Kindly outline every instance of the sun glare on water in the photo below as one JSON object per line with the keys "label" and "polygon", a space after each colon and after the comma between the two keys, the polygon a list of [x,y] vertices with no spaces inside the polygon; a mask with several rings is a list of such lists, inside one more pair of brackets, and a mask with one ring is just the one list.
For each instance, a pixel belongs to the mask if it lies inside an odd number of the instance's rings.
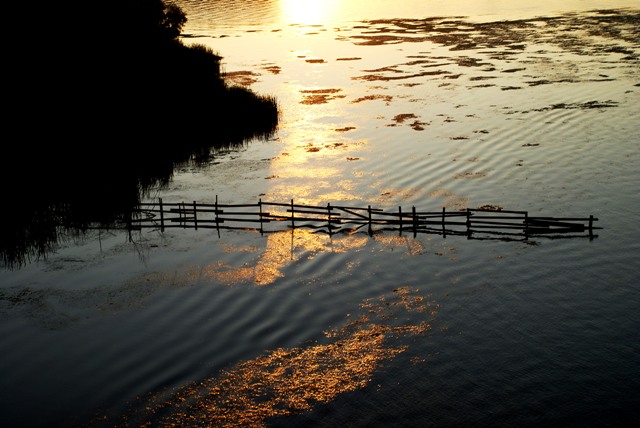
{"label": "sun glare on water", "polygon": [[340,0],[279,0],[283,18],[286,22],[294,24],[310,25],[317,24],[325,24],[332,20],[332,16],[336,11]]}

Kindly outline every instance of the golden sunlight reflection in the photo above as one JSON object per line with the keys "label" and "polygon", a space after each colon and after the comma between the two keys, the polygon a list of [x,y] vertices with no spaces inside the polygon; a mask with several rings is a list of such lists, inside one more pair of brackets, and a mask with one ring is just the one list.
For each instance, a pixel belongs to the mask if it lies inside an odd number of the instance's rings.
{"label": "golden sunlight reflection", "polygon": [[292,415],[312,410],[315,405],[331,402],[341,394],[366,387],[379,367],[408,349],[407,338],[428,334],[439,305],[417,294],[417,290],[402,286],[388,296],[367,300],[361,304],[363,314],[341,327],[325,331],[326,340],[322,344],[315,342],[301,347],[276,349],[223,371],[217,376],[180,388],[174,394],[149,397],[136,404],[134,413],[121,418],[128,424],[170,426],[265,427],[270,418]]}
{"label": "golden sunlight reflection", "polygon": [[339,0],[280,0],[280,4],[283,20],[288,23],[308,25],[313,24],[324,24],[330,21],[331,16],[335,13],[337,6],[340,2]]}
{"label": "golden sunlight reflection", "polygon": [[[186,272],[195,281],[199,275],[210,278],[217,283],[229,286],[248,284],[263,286],[272,284],[285,276],[284,270],[294,262],[308,260],[323,252],[342,253],[364,248],[374,239],[381,251],[400,251],[408,256],[417,256],[427,254],[434,254],[440,256],[448,256],[450,260],[456,261],[456,249],[439,243],[432,243],[430,237],[425,241],[402,235],[382,233],[371,236],[364,232],[359,233],[353,230],[337,233],[330,236],[324,232],[297,228],[293,230],[267,233],[265,248],[228,246],[224,252],[250,252],[261,253],[254,262],[245,262],[240,266],[235,266],[219,261],[207,265],[201,268],[193,267],[192,272]],[[346,264],[343,268],[349,270],[354,267]]]}
{"label": "golden sunlight reflection", "polygon": [[[228,286],[244,283],[253,283],[260,286],[272,284],[279,278],[284,276],[282,270],[291,263],[297,260],[303,255],[310,257],[320,252],[337,252],[341,253],[356,248],[364,247],[369,239],[367,236],[352,236],[338,235],[331,237],[325,234],[296,228],[294,231],[287,231],[272,233],[267,236],[267,243],[263,253],[254,264],[250,265],[245,264],[240,267],[234,267],[224,263],[218,262],[207,265],[202,271],[202,275],[213,278],[218,282]],[[233,248],[229,247],[226,251],[232,252]],[[245,251],[241,247],[237,251]]]}
{"label": "golden sunlight reflection", "polygon": [[[293,230],[267,233],[265,247],[226,245],[224,253],[252,253],[259,254],[254,262],[243,262],[241,266],[234,266],[221,260],[202,266],[195,265],[188,267],[182,275],[146,275],[134,283],[139,290],[141,284],[162,284],[173,287],[184,287],[203,278],[208,278],[219,284],[230,287],[235,285],[248,284],[259,286],[266,286],[274,283],[285,276],[284,270],[294,262],[308,260],[323,252],[342,253],[365,248],[373,239],[382,251],[400,251],[407,256],[418,256],[426,254],[433,254],[446,257],[455,262],[457,255],[456,247],[449,247],[440,241],[432,242],[430,237],[425,241],[416,239],[406,235],[399,235],[392,233],[382,233],[371,236],[364,232],[359,233],[352,230],[344,233],[336,233],[331,236],[325,233],[301,228],[297,228]],[[344,266],[345,271],[355,269],[355,265],[348,263]],[[148,278],[153,278],[152,283]]]}
{"label": "golden sunlight reflection", "polygon": [[[360,159],[359,154],[363,147],[368,143],[364,140],[355,140],[343,130],[353,129],[339,120],[345,115],[343,111],[330,105],[320,108],[303,104],[321,102],[315,97],[328,95],[314,90],[301,90],[299,117],[287,128],[288,136],[279,155],[272,158],[268,197],[274,200],[287,200],[295,197],[296,203],[311,204],[352,200],[356,198],[351,175],[343,175],[343,169],[354,160]],[[331,93],[331,97],[336,95]]]}

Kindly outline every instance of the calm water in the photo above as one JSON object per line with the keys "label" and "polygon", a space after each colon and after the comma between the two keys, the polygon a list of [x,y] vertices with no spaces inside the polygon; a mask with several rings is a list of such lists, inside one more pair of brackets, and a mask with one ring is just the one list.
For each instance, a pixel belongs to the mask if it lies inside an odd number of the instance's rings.
{"label": "calm water", "polygon": [[[223,56],[229,81],[278,98],[283,120],[275,139],[218,155],[208,168],[178,170],[170,186],[154,195],[168,201],[254,203],[258,200],[394,208],[451,209],[492,205],[536,215],[598,217],[598,238],[503,240],[390,233],[316,234],[301,230],[263,234],[247,231],[145,231],[130,242],[120,232],[98,232],[18,271],[0,271],[0,426],[141,426],[280,426],[632,426],[640,399],[639,191],[640,187],[640,10],[636,1],[544,1],[525,6],[515,1],[314,1],[301,8],[294,1],[179,1],[189,18],[184,42],[206,44]],[[627,8],[614,13],[589,10]]]}

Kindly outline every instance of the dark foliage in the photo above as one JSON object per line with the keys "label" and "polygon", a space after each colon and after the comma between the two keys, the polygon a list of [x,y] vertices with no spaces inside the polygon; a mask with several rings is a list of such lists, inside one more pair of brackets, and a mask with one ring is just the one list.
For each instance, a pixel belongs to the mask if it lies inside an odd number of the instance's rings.
{"label": "dark foliage", "polygon": [[[244,117],[241,122],[227,107],[230,95],[220,75],[220,58],[203,46],[187,47],[177,39],[187,18],[177,6],[158,0],[113,0],[106,3],[73,0],[65,3],[43,2],[40,8],[29,1],[29,8],[39,12],[24,11],[29,23],[28,35],[16,39],[18,45],[9,64],[13,96],[8,102],[15,131],[14,140],[29,141],[28,146],[47,146],[44,140],[56,140],[56,147],[99,140],[101,146],[109,140],[109,146],[124,146],[130,149],[134,140],[136,147],[144,146],[151,139],[174,143],[176,138],[193,137],[203,138],[214,144],[230,137],[238,137],[253,125]],[[244,90],[244,105],[258,114],[265,113],[272,121],[277,109],[273,101]]]}
{"label": "dark foliage", "polygon": [[63,3],[36,0],[14,7],[9,14],[14,17],[11,46],[5,52],[7,68],[3,148],[0,174],[9,208],[0,210],[0,252],[8,265],[20,255],[18,247],[32,243],[36,247],[26,250],[38,255],[45,253],[58,232],[54,227],[81,229],[93,223],[107,224],[123,217],[149,188],[169,182],[175,166],[208,156],[213,149],[243,144],[252,137],[272,135],[278,123],[278,107],[274,98],[261,96],[245,89],[228,87],[221,76],[220,59],[211,49],[200,45],[186,46],[178,38],[187,18],[180,8],[162,0],[112,0],[105,2],[71,0]]}

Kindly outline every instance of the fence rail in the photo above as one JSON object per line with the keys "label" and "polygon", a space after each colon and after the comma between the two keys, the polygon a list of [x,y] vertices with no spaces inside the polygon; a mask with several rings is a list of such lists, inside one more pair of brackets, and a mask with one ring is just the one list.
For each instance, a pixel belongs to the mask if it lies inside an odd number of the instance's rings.
{"label": "fence rail", "polygon": [[419,211],[414,206],[407,212],[399,206],[397,211],[391,212],[377,208],[334,205],[319,206],[295,204],[293,198],[289,203],[267,202],[260,200],[254,204],[220,204],[216,199],[215,203],[182,202],[169,204],[160,199],[155,203],[142,203],[137,206],[126,226],[131,230],[146,228],[155,228],[163,231],[169,228],[185,228],[246,229],[255,230],[265,233],[282,231],[283,223],[288,228],[309,228],[330,234],[341,232],[351,232],[363,229],[370,234],[384,230],[394,230],[400,232],[439,234],[445,237],[449,235],[463,235],[469,238],[495,236],[505,237],[512,236],[527,238],[531,236],[562,237],[572,237],[583,236],[592,239],[597,236],[593,231],[602,228],[593,226],[598,219],[592,215],[582,218],[532,217],[525,211],[513,211],[489,209],[468,209],[461,211]]}

